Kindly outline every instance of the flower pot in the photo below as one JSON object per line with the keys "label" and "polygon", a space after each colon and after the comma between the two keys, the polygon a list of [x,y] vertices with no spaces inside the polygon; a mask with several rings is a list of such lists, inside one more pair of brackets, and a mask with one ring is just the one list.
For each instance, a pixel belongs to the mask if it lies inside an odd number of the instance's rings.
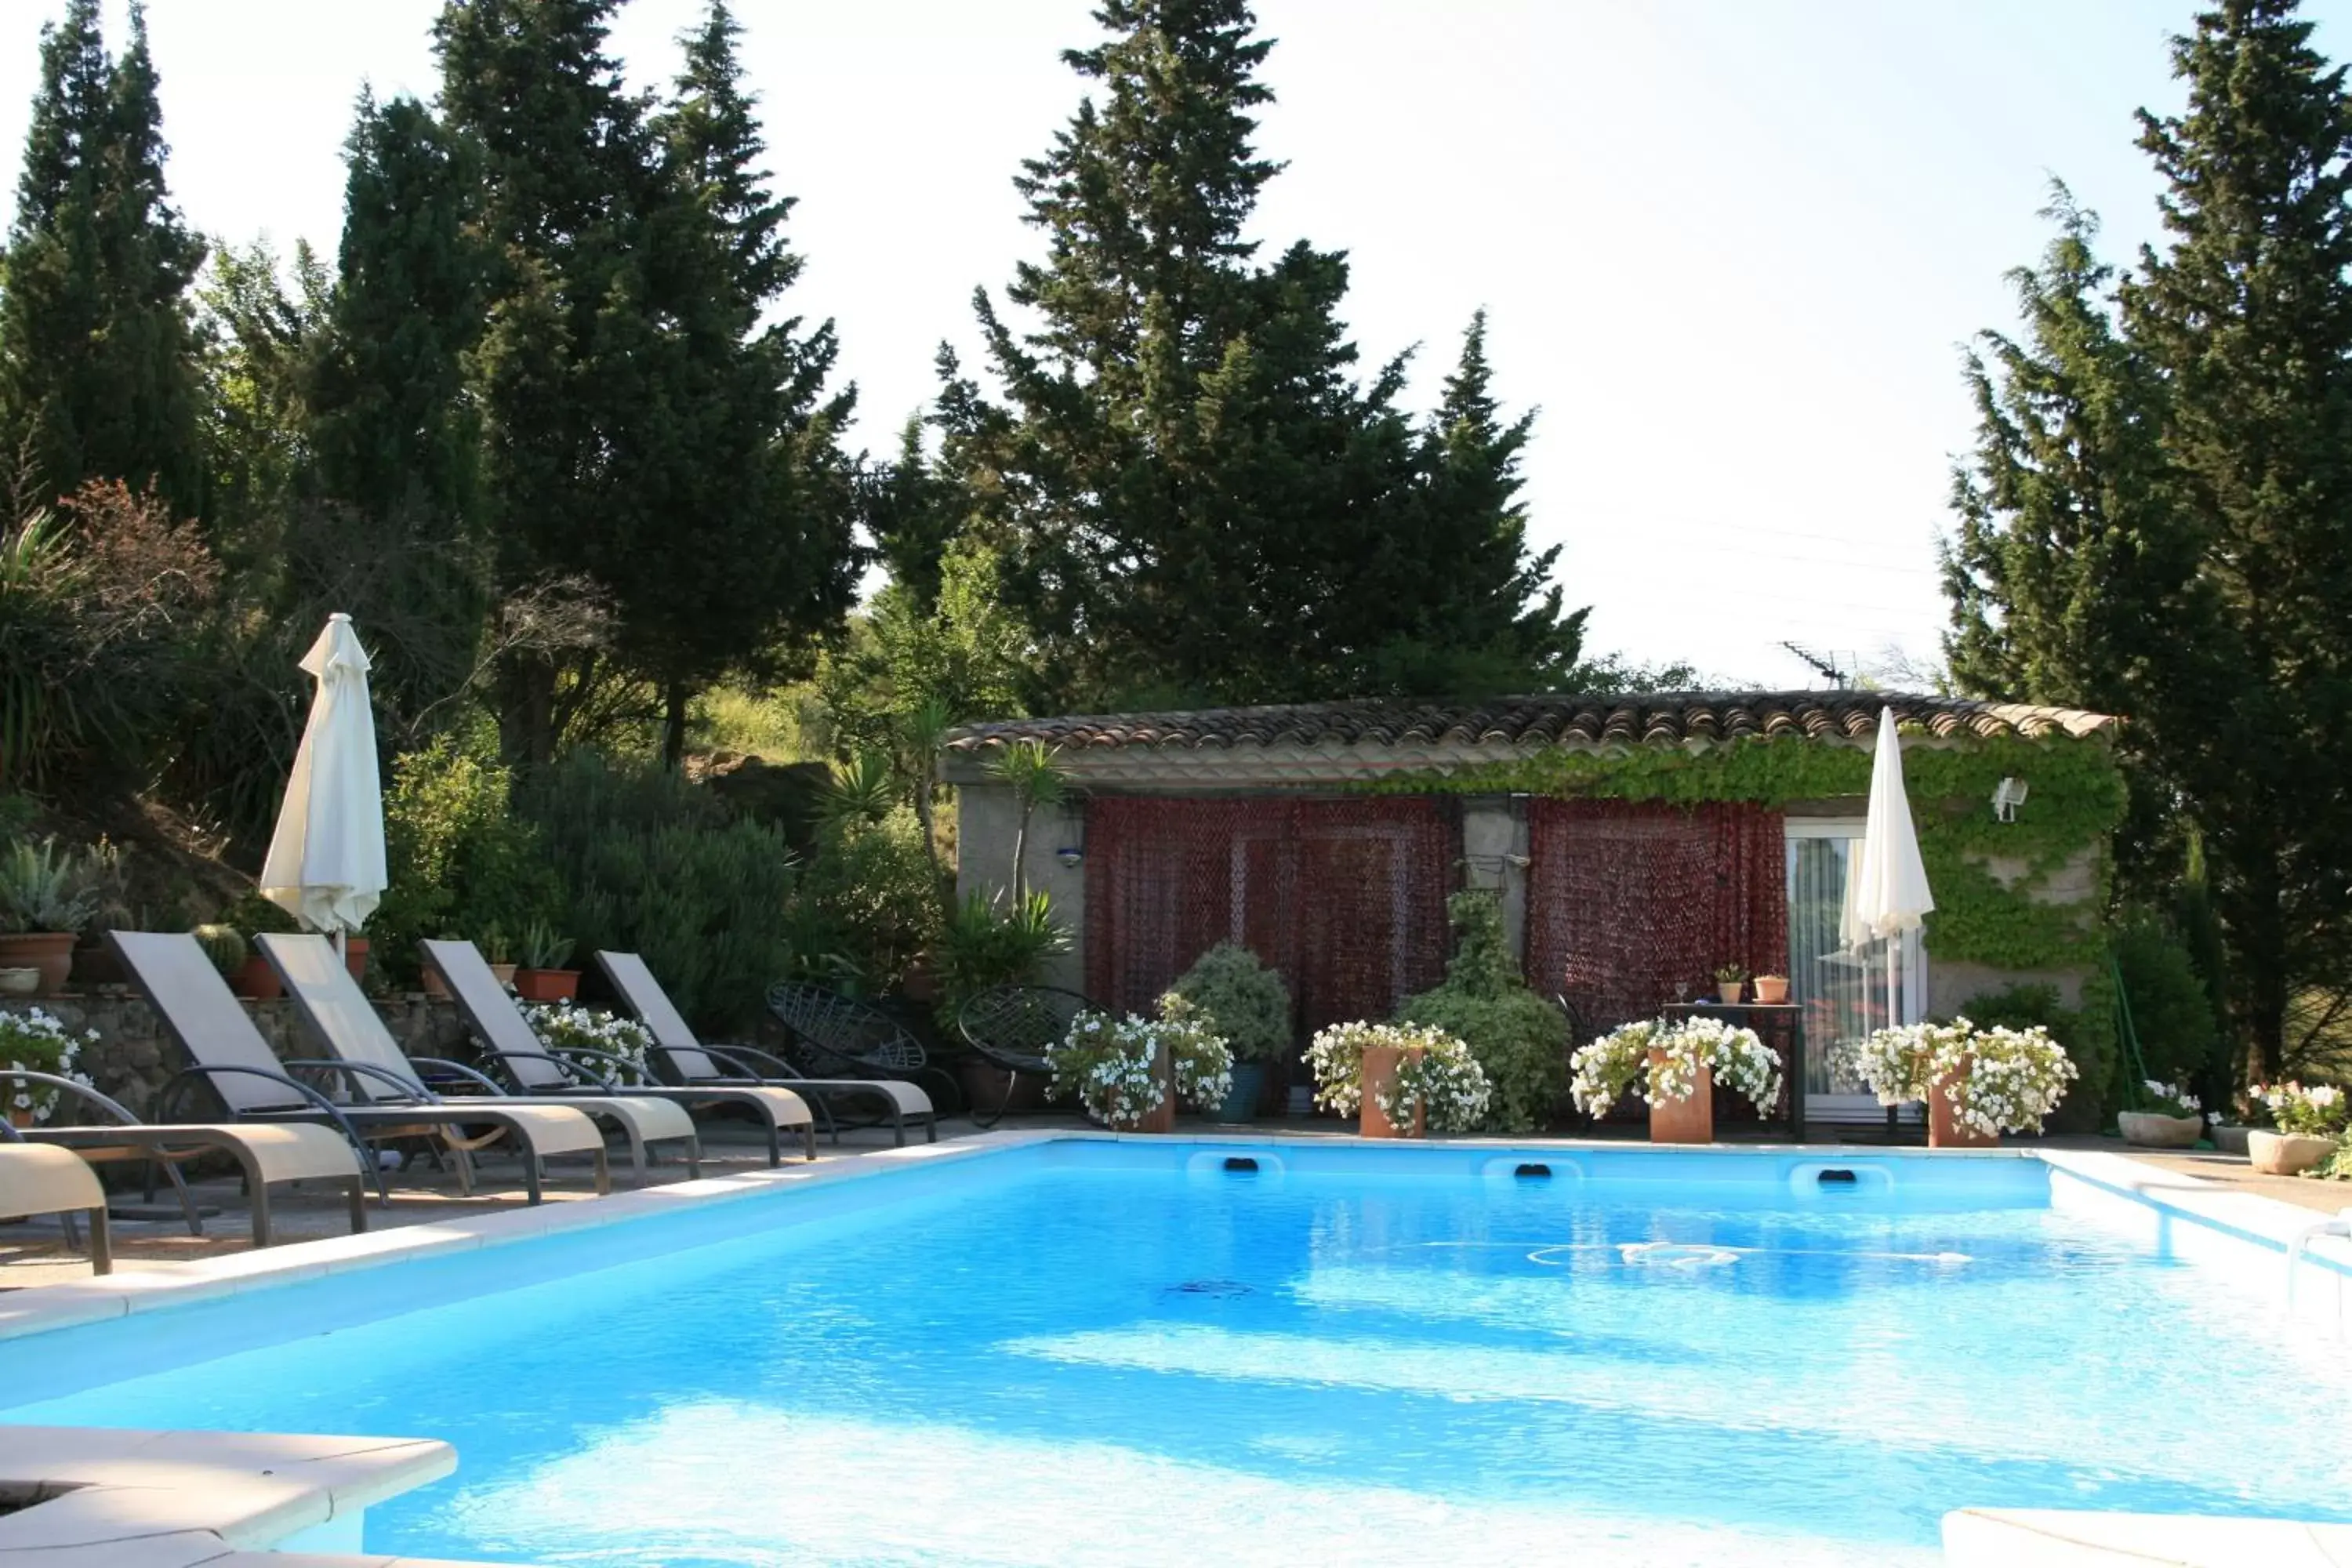
{"label": "flower pot", "polygon": [[2166,1114],[2126,1111],[2118,1114],[2119,1131],[2126,1142],[2136,1146],[2154,1148],[2192,1148],[2202,1134],[2203,1123],[2200,1116],[2177,1117]]}
{"label": "flower pot", "polygon": [[12,1105],[6,1110],[7,1121],[11,1126],[19,1129],[32,1129],[38,1124],[35,1110]]}
{"label": "flower pot", "polygon": [[437,970],[428,963],[420,968],[420,988],[428,1000],[449,1001],[454,999]]}
{"label": "flower pot", "polygon": [[1171,1055],[1168,1047],[1162,1043],[1155,1053],[1153,1071],[1162,1087],[1161,1097],[1158,1105],[1140,1119],[1132,1131],[1143,1133],[1166,1134],[1173,1131],[1176,1102]]}
{"label": "flower pot", "polygon": [[572,970],[518,968],[512,977],[515,989],[520,1000],[535,1003],[551,1003],[572,1000],[576,996],[581,972]]}
{"label": "flower pot", "polygon": [[37,968],[27,966],[0,968],[0,997],[19,997],[31,996],[39,989],[42,978],[41,972]]}
{"label": "flower pot", "polygon": [[2338,1146],[2333,1139],[2305,1134],[2284,1133],[2268,1130],[2251,1130],[2248,1136],[2249,1152],[2253,1169],[2260,1173],[2278,1175],[2298,1175],[2326,1162]]}
{"label": "flower pot", "polygon": [[256,953],[248,958],[228,976],[231,992],[241,997],[259,1001],[275,1000],[282,994],[282,980],[265,957]]}
{"label": "flower pot", "polygon": [[511,986],[518,966],[511,963],[492,963],[488,965],[499,984],[502,986]]}
{"label": "flower pot", "polygon": [[1426,1053],[1420,1047],[1368,1047],[1363,1050],[1360,1079],[1362,1091],[1360,1108],[1360,1135],[1369,1138],[1420,1138],[1425,1134],[1424,1109],[1417,1107],[1411,1126],[1399,1128],[1381,1110],[1376,1101],[1375,1089],[1392,1088],[1400,1064],[1407,1058],[1418,1060]]}
{"label": "flower pot", "polygon": [[2243,1125],[2215,1123],[2209,1129],[2209,1135],[2217,1151],[2242,1156],[2249,1153],[2249,1139],[2252,1129]]}
{"label": "flower pot", "polygon": [[1262,1062],[1235,1060],[1229,1068],[1230,1087],[1213,1119],[1222,1123],[1246,1123],[1255,1117],[1265,1079],[1265,1065]]}
{"label": "flower pot", "polygon": [[[1655,1101],[1649,1106],[1650,1140],[1653,1143],[1708,1144],[1714,1141],[1713,1092],[1711,1069],[1702,1063],[1696,1069],[1692,1092],[1680,1100]],[[1652,1051],[1650,1058],[1653,1067],[1663,1059],[1663,1052]]]}
{"label": "flower pot", "polygon": [[1779,1005],[1787,1004],[1789,991],[1789,982],[1786,976],[1759,975],[1753,982],[1755,1000],[1759,1005]]}
{"label": "flower pot", "polygon": [[1720,1002],[1725,1005],[1738,1005],[1741,1000],[1744,983],[1738,982],[1718,983],[1717,989]]}
{"label": "flower pot", "polygon": [[60,994],[71,972],[77,935],[71,932],[32,932],[0,936],[0,968],[32,968],[41,976],[32,995],[45,997]]}
{"label": "flower pot", "polygon": [[371,947],[369,940],[362,937],[352,936],[346,938],[344,945],[344,962],[351,977],[355,981],[364,981]]}
{"label": "flower pot", "polygon": [[1945,1091],[1948,1085],[1958,1079],[1965,1079],[1972,1070],[1973,1058],[1964,1057],[1958,1070],[1934,1079],[1927,1095],[1929,1142],[1930,1149],[1996,1147],[1999,1141],[1997,1136],[1981,1133],[1961,1123],[1957,1110]]}

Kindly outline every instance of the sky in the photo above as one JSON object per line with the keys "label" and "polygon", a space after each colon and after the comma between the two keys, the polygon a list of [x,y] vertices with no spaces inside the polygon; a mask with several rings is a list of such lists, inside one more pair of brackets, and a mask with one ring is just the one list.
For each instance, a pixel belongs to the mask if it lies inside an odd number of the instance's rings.
{"label": "sky", "polygon": [[[2105,250],[2122,260],[2161,236],[2132,112],[2179,107],[2167,45],[2196,8],[2175,0],[1258,0],[1261,30],[1275,38],[1260,147],[1288,165],[1262,198],[1254,230],[1270,252],[1298,237],[1350,253],[1354,284],[1344,311],[1367,364],[1414,349],[1413,402],[1429,405],[1474,310],[1487,309],[1497,392],[1512,410],[1539,410],[1526,465],[1530,527],[1572,604],[1592,606],[1588,647],[1765,687],[1818,684],[1783,640],[1864,666],[1934,660],[1945,622],[1935,545],[1948,526],[1951,465],[1974,437],[1960,353],[1973,333],[2013,321],[2009,268],[2035,259],[2049,234],[2038,214],[2056,176],[2105,220]],[[800,198],[792,236],[808,261],[791,309],[839,325],[843,374],[860,387],[858,444],[880,454],[934,390],[933,353],[943,340],[979,363],[970,297],[1042,249],[1010,181],[1075,108],[1084,89],[1058,56],[1097,37],[1087,0],[736,0],[751,85],[761,94],[778,188]],[[439,0],[149,0],[176,200],[195,227],[242,245],[261,234],[332,252],[341,220],[341,145],[360,87],[430,96],[436,83],[427,32]],[[20,150],[40,26],[60,0],[0,0],[0,156]],[[700,0],[627,0],[613,44],[641,85],[666,82]],[[2312,0],[2324,53],[2352,54],[2352,0]]]}

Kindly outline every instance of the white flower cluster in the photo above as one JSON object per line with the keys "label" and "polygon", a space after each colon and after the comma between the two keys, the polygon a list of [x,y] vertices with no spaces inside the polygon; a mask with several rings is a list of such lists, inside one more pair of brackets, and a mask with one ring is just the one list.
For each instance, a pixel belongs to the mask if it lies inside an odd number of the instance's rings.
{"label": "white flower cluster", "polygon": [[2182,1118],[2199,1115],[2201,1110],[2201,1102],[2199,1098],[2188,1092],[2187,1088],[2147,1079],[2143,1084],[2152,1112]]}
{"label": "white flower cluster", "polygon": [[1678,1022],[1646,1020],[1629,1023],[1578,1048],[1571,1058],[1571,1095],[1579,1108],[1596,1117],[1615,1104],[1638,1078],[1643,1080],[1642,1098],[1651,1105],[1685,1100],[1696,1090],[1699,1068],[1706,1067],[1715,1082],[1731,1086],[1768,1115],[1777,1108],[1782,1088],[1780,1058],[1750,1029],[1731,1026],[1717,1018],[1699,1014]]}
{"label": "white flower cluster", "polygon": [[2348,1105],[2343,1090],[2332,1085],[2302,1086],[2297,1080],[2273,1087],[2256,1085],[2249,1091],[2253,1100],[2267,1108],[2275,1127],[2284,1132],[2327,1137],[2336,1136],[2346,1129]]}
{"label": "white flower cluster", "polygon": [[550,1004],[525,1005],[524,1014],[542,1047],[549,1054],[572,1059],[603,1078],[617,1071],[610,1061],[573,1052],[593,1051],[626,1059],[638,1079],[649,1083],[656,1080],[647,1058],[655,1041],[649,1030],[636,1020],[613,1013],[578,1006],[567,1000]]}
{"label": "white flower cluster", "polygon": [[1425,1053],[1467,1047],[1444,1031],[1430,1026],[1370,1023],[1360,1020],[1327,1026],[1313,1037],[1304,1056],[1317,1084],[1316,1103],[1346,1116],[1359,1113],[1362,1094],[1362,1056],[1366,1047],[1391,1047],[1402,1050],[1421,1049]]}
{"label": "white flower cluster", "polygon": [[[46,1072],[87,1086],[92,1081],[77,1068],[83,1046],[97,1044],[100,1037],[96,1030],[87,1030],[78,1037],[56,1016],[37,1005],[23,1013],[0,1012],[0,1056],[13,1070]],[[35,1122],[46,1122],[56,1110],[62,1091],[57,1089],[10,1080],[8,1102],[14,1110],[28,1112]]]}
{"label": "white flower cluster", "polygon": [[1964,1016],[1946,1025],[1921,1024],[1881,1029],[1864,1041],[1853,1059],[1857,1072],[1883,1104],[1895,1105],[1942,1094],[1962,1129],[1989,1137],[2006,1131],[2037,1132],[2079,1073],[2065,1053],[2043,1027],[1980,1029]]}
{"label": "white flower cluster", "polygon": [[1464,1132],[1475,1130],[1486,1117],[1491,1097],[1489,1081],[1466,1044],[1456,1037],[1430,1029],[1437,1042],[1423,1047],[1420,1057],[1405,1056],[1399,1063],[1391,1082],[1374,1090],[1374,1101],[1381,1113],[1400,1130],[1411,1130],[1416,1109],[1422,1111],[1426,1131],[1437,1132]]}
{"label": "white flower cluster", "polygon": [[1075,1093],[1089,1114],[1114,1129],[1131,1129],[1161,1105],[1168,1090],[1156,1068],[1160,1048],[1167,1047],[1178,1096],[1197,1106],[1222,1100],[1230,1088],[1231,1054],[1228,1042],[1195,1017],[1157,1022],[1132,1016],[1121,1020],[1098,1013],[1081,1013],[1062,1041],[1047,1048],[1055,1093]]}

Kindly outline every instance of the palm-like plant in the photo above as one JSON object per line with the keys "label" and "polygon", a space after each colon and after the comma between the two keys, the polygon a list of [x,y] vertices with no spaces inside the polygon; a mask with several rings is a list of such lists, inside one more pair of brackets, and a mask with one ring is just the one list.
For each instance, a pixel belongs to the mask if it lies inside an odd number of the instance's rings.
{"label": "palm-like plant", "polygon": [[1031,822],[1036,808],[1056,809],[1068,799],[1071,788],[1069,778],[1059,765],[1057,751],[1038,741],[1015,741],[987,765],[990,777],[1012,789],[1019,813],[1013,851],[1011,889],[1016,904],[1026,899],[1025,854]]}

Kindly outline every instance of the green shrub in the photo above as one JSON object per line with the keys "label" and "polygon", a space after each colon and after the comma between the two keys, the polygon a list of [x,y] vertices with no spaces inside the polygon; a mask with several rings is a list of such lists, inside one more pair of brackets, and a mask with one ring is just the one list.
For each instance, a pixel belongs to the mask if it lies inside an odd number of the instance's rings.
{"label": "green shrub", "polygon": [[1491,892],[1467,891],[1453,895],[1447,905],[1456,947],[1443,985],[1408,999],[1397,1016],[1401,1022],[1441,1029],[1466,1042],[1484,1072],[1492,1090],[1486,1124],[1494,1130],[1517,1132],[1542,1129],[1552,1118],[1567,1085],[1568,1024],[1562,1013],[1525,985],[1505,938],[1499,904]]}
{"label": "green shrub", "polygon": [[887,809],[877,818],[854,814],[828,820],[818,829],[815,848],[802,870],[802,919],[813,946],[803,952],[803,968],[814,977],[874,994],[892,990],[940,933],[941,920],[936,880],[919,821],[910,807],[900,805]]}
{"label": "green shrub", "polygon": [[2208,993],[2189,950],[2161,918],[2143,912],[2126,917],[2114,931],[2114,950],[2133,1027],[2149,1077],[2168,1083],[2203,1083],[2210,1078],[2222,1047]]}
{"label": "green shrub", "polygon": [[699,786],[656,766],[614,761],[583,749],[540,773],[517,791],[517,808],[533,826],[562,896],[550,923],[573,937],[583,957],[600,948],[639,952],[683,1012],[716,1032],[745,1029],[761,1016],[766,985],[792,972],[799,947],[793,859],[782,832],[735,817]]}
{"label": "green shrub", "polygon": [[396,759],[384,803],[386,853],[390,886],[368,926],[373,959],[394,983],[415,980],[420,940],[459,936],[479,942],[557,914],[562,893],[540,828],[515,814],[511,774],[497,762],[446,737],[424,750]]}
{"label": "green shrub", "polygon": [[1238,943],[1224,941],[1206,951],[1170,989],[1205,1015],[1212,1027],[1228,1039],[1235,1061],[1270,1061],[1278,1058],[1293,1040],[1292,999],[1279,973],[1265,965],[1251,950]]}
{"label": "green shrub", "polygon": [[1040,891],[1016,902],[972,892],[949,915],[934,947],[934,968],[939,985],[938,1016],[950,1022],[969,998],[997,985],[1034,984],[1045,960],[1068,949],[1069,931],[1054,915],[1047,896]]}

